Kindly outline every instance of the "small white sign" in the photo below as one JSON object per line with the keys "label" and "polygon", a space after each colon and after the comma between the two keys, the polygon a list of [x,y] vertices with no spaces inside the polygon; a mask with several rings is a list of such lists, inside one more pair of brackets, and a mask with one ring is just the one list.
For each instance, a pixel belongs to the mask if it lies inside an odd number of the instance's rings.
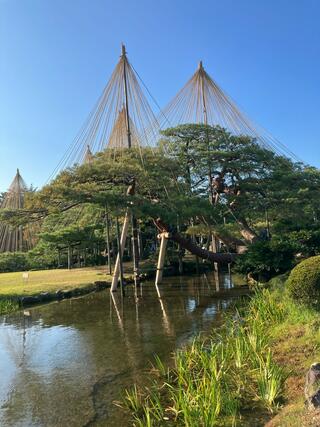
{"label": "small white sign", "polygon": [[26,282],[28,281],[29,277],[29,272],[23,272],[22,275],[23,280]]}

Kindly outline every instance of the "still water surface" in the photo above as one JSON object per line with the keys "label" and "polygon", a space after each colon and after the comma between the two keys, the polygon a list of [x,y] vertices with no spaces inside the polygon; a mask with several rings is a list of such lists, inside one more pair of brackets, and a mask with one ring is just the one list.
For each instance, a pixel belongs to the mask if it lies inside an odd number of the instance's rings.
{"label": "still water surface", "polygon": [[[118,292],[112,299],[109,290],[74,299],[37,307],[30,310],[27,316],[21,313],[0,318],[0,427],[44,427],[115,426],[120,427],[130,425],[125,414],[112,403],[121,398],[121,392],[135,383],[142,384],[147,381],[149,369],[156,353],[163,360],[169,362],[173,351],[185,344],[200,332],[209,332],[231,300],[233,292],[229,275],[220,275],[220,286],[223,291],[223,298],[217,298],[216,281],[210,276],[167,278],[161,285],[161,301],[157,297],[153,282],[143,283],[137,304],[131,288],[122,301]],[[225,293],[226,288],[230,294],[230,299]]]}

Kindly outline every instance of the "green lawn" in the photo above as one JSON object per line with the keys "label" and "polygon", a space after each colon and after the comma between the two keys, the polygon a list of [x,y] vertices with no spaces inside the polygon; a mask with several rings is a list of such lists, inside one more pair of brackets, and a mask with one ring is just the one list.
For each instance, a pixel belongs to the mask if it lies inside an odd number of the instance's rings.
{"label": "green lawn", "polygon": [[[23,280],[23,272],[4,273],[0,273],[0,298],[23,296],[30,296],[38,294],[41,292],[54,292],[58,290],[70,290],[76,288],[80,288],[92,284],[96,281],[107,281],[111,282],[112,277],[106,274],[107,266],[99,266],[97,267],[76,268],[71,270],[65,269],[59,269],[32,271],[29,272],[29,277],[27,281]],[[133,276],[133,270],[132,263],[128,262],[124,264],[124,273],[125,277]],[[148,271],[155,268],[152,262],[144,260],[140,264],[140,268],[144,271]]]}
{"label": "green lawn", "polygon": [[19,296],[33,295],[38,294],[41,292],[54,292],[58,290],[66,290],[78,287],[83,287],[96,281],[102,281],[104,280],[111,281],[111,276],[105,274],[106,270],[106,266],[99,266],[101,267],[79,268],[70,270],[66,269],[44,270],[29,272],[29,277],[28,281],[23,280],[23,272],[5,273],[0,273],[0,297]]}

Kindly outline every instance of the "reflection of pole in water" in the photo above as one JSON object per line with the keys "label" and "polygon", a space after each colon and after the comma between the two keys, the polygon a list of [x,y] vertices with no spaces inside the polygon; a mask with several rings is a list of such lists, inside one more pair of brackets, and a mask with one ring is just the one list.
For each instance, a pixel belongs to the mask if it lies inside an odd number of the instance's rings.
{"label": "reflection of pole in water", "polygon": [[[7,350],[10,355],[15,367],[20,368],[27,364],[28,360],[28,355],[27,340],[28,338],[28,346],[32,345],[35,337],[32,334],[28,337],[29,318],[31,317],[31,313],[27,310],[20,312],[20,325],[16,328],[5,328],[6,341],[5,345]],[[4,318],[3,324],[6,325],[6,319]],[[14,338],[17,333],[17,339]]]}
{"label": "reflection of pole in water", "polygon": [[116,300],[116,297],[113,292],[110,292],[111,298],[111,299],[113,303],[118,320],[121,331],[124,333],[124,327],[123,322],[119,309],[118,304]]}
{"label": "reflection of pole in water", "polygon": [[[114,293],[109,293],[111,294],[110,307],[111,315],[112,317],[112,305],[111,303],[113,303],[118,320],[120,328],[125,338],[125,342],[127,339],[125,332],[123,318],[124,320],[124,308],[123,299],[121,296],[121,307],[119,308],[117,297]],[[140,336],[140,321],[139,316],[138,299],[135,300],[136,320],[136,328],[139,338]]]}
{"label": "reflection of pole in water", "polygon": [[164,329],[168,335],[171,335],[172,333],[168,316],[162,299],[160,289],[157,283],[155,283],[155,287],[157,292],[159,302],[162,313]]}
{"label": "reflection of pole in water", "polygon": [[[23,312],[23,332],[22,349],[22,358],[20,366],[22,366],[25,358],[26,339],[27,338],[26,333],[26,314],[27,313]],[[30,315],[29,313],[28,315]]]}
{"label": "reflection of pole in water", "polygon": [[200,295],[199,288],[198,286],[196,291],[197,301],[198,306],[200,303]]}
{"label": "reflection of pole in water", "polygon": [[168,315],[167,314],[163,301],[160,297],[159,300],[159,301],[163,317],[163,322],[164,328],[167,334],[168,335],[172,335],[172,331]]}
{"label": "reflection of pole in water", "polygon": [[[137,295],[137,288],[139,288],[135,286],[135,302],[136,320],[136,328],[139,338],[141,335],[140,326],[139,309],[139,299]],[[140,287],[142,288],[141,284]]]}
{"label": "reflection of pole in water", "polygon": [[138,369],[139,361],[137,357],[137,354],[132,347],[127,333],[124,324],[123,319],[124,315],[123,306],[123,298],[121,298],[121,307],[119,307],[117,295],[112,292],[110,292],[112,302],[118,319],[119,327],[123,337],[126,349],[127,350],[123,353],[127,355],[129,365],[132,371],[133,382],[137,382],[139,378],[140,374]]}
{"label": "reflection of pole in water", "polygon": [[218,270],[214,270],[214,276],[216,288],[216,291],[219,292],[220,290],[219,274],[219,271]]}
{"label": "reflection of pole in water", "polygon": [[233,287],[232,283],[231,268],[231,263],[228,263],[228,272],[229,284],[229,288],[232,288]]}
{"label": "reflection of pole in water", "polygon": [[206,274],[207,273],[203,273],[204,283],[208,284],[207,285],[207,287],[210,291],[210,283]]}
{"label": "reflection of pole in water", "polygon": [[157,293],[159,299],[161,299],[161,295],[160,290],[157,283],[155,283],[155,285]]}

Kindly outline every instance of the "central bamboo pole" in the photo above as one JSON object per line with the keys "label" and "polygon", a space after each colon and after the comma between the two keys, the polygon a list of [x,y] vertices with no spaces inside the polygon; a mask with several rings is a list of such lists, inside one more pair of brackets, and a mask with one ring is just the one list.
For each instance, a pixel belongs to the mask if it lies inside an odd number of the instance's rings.
{"label": "central bamboo pole", "polygon": [[[133,212],[131,212],[132,234],[132,250],[134,270],[134,282],[136,288],[139,283],[139,258],[138,241],[137,220],[135,217]],[[122,44],[122,53],[123,67],[124,89],[125,100],[126,112],[126,120],[127,134],[128,148],[130,149],[132,148],[131,135],[130,122],[129,107],[129,103],[127,81],[127,61],[126,52],[124,44]]]}
{"label": "central bamboo pole", "polygon": [[[120,248],[118,248],[118,253],[115,266],[114,271],[111,288],[112,292],[116,291],[119,278],[120,270],[120,264],[122,263],[122,259],[124,251],[130,221],[128,209],[127,209],[123,226],[121,236],[120,244]],[[126,116],[126,126],[127,136],[128,148],[131,149],[131,132],[130,127],[129,104],[127,82],[127,63],[126,52],[124,44],[122,44],[122,52],[121,56],[123,63],[123,73],[124,89]],[[134,263],[134,271],[135,283],[136,285],[139,273],[138,269],[139,269],[137,254],[137,250],[133,249]],[[133,213],[132,216],[132,222],[134,225]]]}
{"label": "central bamboo pole", "polygon": [[128,145],[129,150],[131,147],[131,133],[130,129],[129,108],[128,94],[127,83],[127,79],[126,62],[127,64],[126,52],[124,44],[122,44],[122,52],[123,68],[124,88],[125,96],[126,116],[127,135]]}
{"label": "central bamboo pole", "polygon": [[[201,81],[201,87],[203,107],[204,121],[205,126],[209,125],[208,124],[207,112],[204,83],[204,74],[205,72],[203,66],[202,61],[200,61],[199,66],[199,70]],[[207,129],[208,158],[208,175],[209,185],[210,201],[212,205],[214,202],[213,184],[212,169],[209,146],[209,135]],[[213,233],[211,236],[211,247],[213,252],[217,254],[217,240]],[[214,262],[214,268],[218,273],[218,263]]]}

